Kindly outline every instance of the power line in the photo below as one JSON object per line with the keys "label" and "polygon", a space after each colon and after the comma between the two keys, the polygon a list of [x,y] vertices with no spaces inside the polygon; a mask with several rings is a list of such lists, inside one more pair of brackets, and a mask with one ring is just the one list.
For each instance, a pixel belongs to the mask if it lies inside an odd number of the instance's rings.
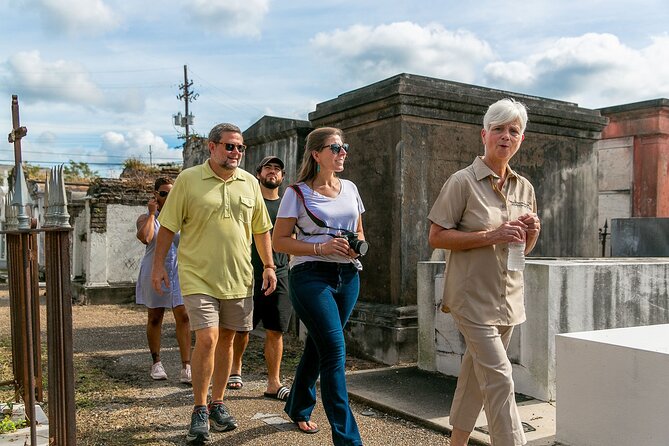
{"label": "power line", "polygon": [[[144,85],[130,84],[106,84],[108,85],[97,83],[95,85],[96,87],[102,90],[124,89],[139,88],[143,89],[160,88],[165,88],[173,84],[166,82],[159,84]],[[62,90],[63,87],[61,85],[49,86],[40,86],[34,85],[26,88],[31,91],[38,90]],[[21,87],[18,87],[19,91],[21,90]]]}
{"label": "power line", "polygon": [[[260,109],[248,102],[245,102],[232,96],[225,92],[220,88],[211,82],[205,79],[191,68],[190,72],[202,82],[208,84],[209,86],[223,95],[248,108],[250,108],[261,113],[265,111]],[[228,103],[223,102],[215,100],[213,101],[218,103],[230,109],[236,111],[240,108],[232,106]],[[209,97],[208,100],[211,100]]]}
{"label": "power line", "polygon": [[[120,156],[122,155],[113,155],[91,154],[76,154],[76,157],[91,157],[114,158],[121,158],[125,159],[133,157],[134,155]],[[68,156],[73,154],[63,152],[50,152],[28,151],[21,151],[25,155],[61,155]],[[163,160],[182,160],[182,158],[156,157],[156,159]],[[9,149],[0,149],[0,152],[9,152],[13,153],[13,150]]]}
{"label": "power line", "polygon": [[[94,73],[98,74],[113,73],[131,73],[142,72],[159,71],[163,71],[182,68],[179,66],[170,66],[172,67],[153,68],[126,70],[67,70],[59,71],[59,73],[76,74],[82,74],[80,73],[89,74]],[[54,74],[52,69],[47,70],[21,70],[20,73],[25,74]]]}
{"label": "power line", "polygon": [[[21,162],[29,164],[56,164],[54,165],[63,164],[68,164],[61,161],[31,161],[24,159]],[[112,163],[90,162],[92,163],[85,163],[89,165],[110,166],[123,166],[123,163]],[[0,160],[0,163],[14,163],[14,160]]]}
{"label": "power line", "polygon": [[[48,165],[55,164],[55,165],[62,164],[68,164],[61,161],[30,161],[23,159],[21,162],[35,165],[44,164],[50,164]],[[108,163],[98,162],[85,163],[91,166],[124,166],[124,163],[112,162]],[[9,163],[14,164],[14,160],[0,160],[0,163]],[[181,164],[179,163],[163,163],[166,164]],[[163,164],[162,162],[158,164]]]}

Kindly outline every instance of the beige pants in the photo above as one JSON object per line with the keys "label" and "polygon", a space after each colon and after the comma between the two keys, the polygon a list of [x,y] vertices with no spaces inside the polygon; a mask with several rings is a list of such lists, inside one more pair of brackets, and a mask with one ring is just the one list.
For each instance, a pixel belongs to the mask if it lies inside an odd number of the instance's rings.
{"label": "beige pants", "polygon": [[485,410],[492,446],[509,446],[524,445],[526,440],[515,401],[512,367],[506,353],[513,330],[513,326],[492,326],[475,324],[452,313],[458,327],[464,338],[467,346],[463,359],[450,414],[450,421],[453,426],[464,431],[471,432],[483,406]]}

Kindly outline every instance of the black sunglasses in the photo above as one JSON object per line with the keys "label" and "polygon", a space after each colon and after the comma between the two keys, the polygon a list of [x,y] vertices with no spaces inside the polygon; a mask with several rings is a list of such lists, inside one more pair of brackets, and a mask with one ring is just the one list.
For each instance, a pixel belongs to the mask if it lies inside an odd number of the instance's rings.
{"label": "black sunglasses", "polygon": [[164,198],[165,196],[166,198],[169,193],[169,191],[157,191],[157,192],[159,196]]}
{"label": "black sunglasses", "polygon": [[220,142],[217,144],[223,144],[226,151],[231,152],[236,148],[240,153],[244,153],[247,147],[247,146],[243,144],[239,144],[237,145],[230,143],[224,143]]}
{"label": "black sunglasses", "polygon": [[330,148],[333,154],[339,154],[343,148],[346,152],[349,152],[349,144],[345,143],[346,144],[339,144],[336,143],[328,145],[322,147],[325,148]]}

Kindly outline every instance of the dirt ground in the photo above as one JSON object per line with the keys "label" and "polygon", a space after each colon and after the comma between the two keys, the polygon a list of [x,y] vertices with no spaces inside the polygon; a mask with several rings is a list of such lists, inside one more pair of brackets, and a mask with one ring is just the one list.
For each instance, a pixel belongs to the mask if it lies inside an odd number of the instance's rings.
{"label": "dirt ground", "polygon": [[[73,307],[75,386],[75,396],[77,404],[77,444],[81,446],[184,445],[193,401],[192,387],[178,383],[180,365],[173,317],[167,312],[164,320],[162,358],[169,377],[167,381],[153,381],[149,376],[151,358],[146,345],[145,327],[146,317],[144,308],[133,305],[91,305]],[[283,403],[262,397],[266,382],[262,351],[263,339],[252,335],[244,360],[243,378],[245,384],[241,390],[226,391],[226,403],[239,423],[239,429],[226,433],[212,433],[212,445],[267,445],[288,446],[332,444],[329,427],[322,405],[318,403],[312,418],[321,428],[321,432],[314,435],[301,434],[294,428],[283,411]],[[449,445],[448,437],[357,403],[351,402],[365,445],[371,446],[400,445]],[[0,381],[11,379],[9,298],[6,291],[0,291]],[[282,371],[284,383],[289,385],[301,353],[301,341],[289,336],[286,340]],[[364,360],[349,358],[346,369],[356,370],[381,366]],[[14,393],[6,388],[0,390],[0,398],[6,400]],[[47,326],[44,307],[42,313],[42,327]],[[41,338],[46,346],[46,333]]]}

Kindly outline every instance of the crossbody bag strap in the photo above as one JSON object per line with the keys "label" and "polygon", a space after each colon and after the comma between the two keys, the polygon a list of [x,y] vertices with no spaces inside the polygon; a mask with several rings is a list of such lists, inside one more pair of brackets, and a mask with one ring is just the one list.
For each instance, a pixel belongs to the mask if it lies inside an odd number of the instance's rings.
{"label": "crossbody bag strap", "polygon": [[[308,209],[304,196],[302,191],[298,185],[294,184],[295,185],[288,186],[293,189],[302,202],[304,207],[307,214],[312,220],[316,225],[322,228],[329,228],[324,221],[319,218]],[[299,229],[304,233],[301,228]]]}

